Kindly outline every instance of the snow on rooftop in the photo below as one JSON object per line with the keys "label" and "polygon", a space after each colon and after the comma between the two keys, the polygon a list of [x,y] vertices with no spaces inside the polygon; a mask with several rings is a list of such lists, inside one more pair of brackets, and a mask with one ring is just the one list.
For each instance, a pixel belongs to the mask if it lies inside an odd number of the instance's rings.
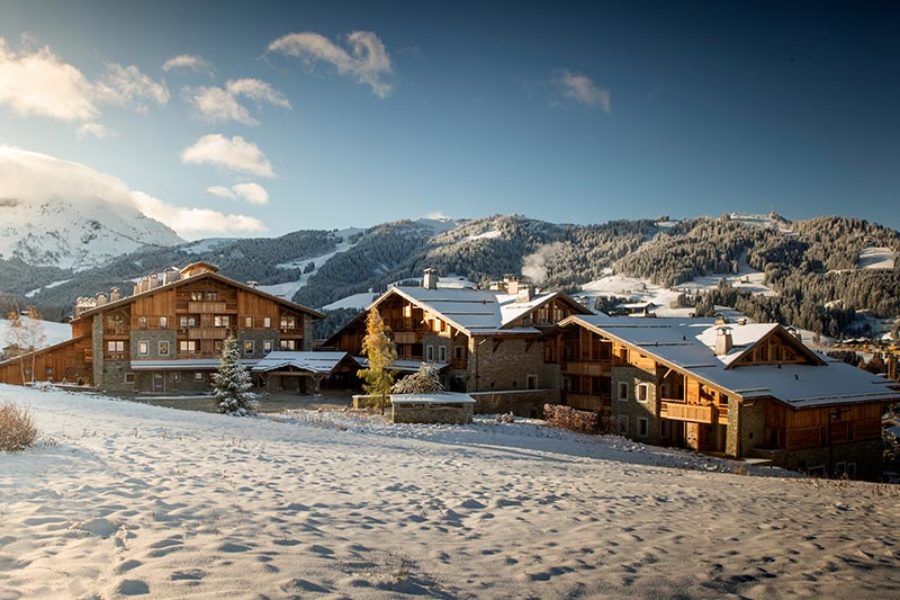
{"label": "snow on rooftop", "polygon": [[411,394],[393,394],[390,396],[392,404],[473,404],[477,401],[467,394],[452,392],[445,392],[441,393],[433,393],[427,394],[423,393]]}
{"label": "snow on rooftop", "polygon": [[269,353],[252,368],[253,372],[267,372],[287,367],[291,367],[319,374],[331,373],[343,359],[349,356],[347,352],[325,351],[275,351]]}

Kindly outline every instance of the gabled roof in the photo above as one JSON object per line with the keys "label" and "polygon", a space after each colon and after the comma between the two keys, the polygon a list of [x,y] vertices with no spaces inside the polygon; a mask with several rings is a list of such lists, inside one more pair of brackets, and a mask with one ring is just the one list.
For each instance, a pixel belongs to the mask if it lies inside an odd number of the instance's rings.
{"label": "gabled roof", "polygon": [[[815,364],[751,365],[732,368],[733,363],[755,346],[777,332],[781,332],[791,341],[794,337],[779,324],[759,324],[733,325],[732,332],[734,346],[729,353],[719,356],[715,354],[716,323],[708,319],[657,318],[651,319],[595,315],[568,317],[560,325],[577,324],[635,349],[684,374],[690,375],[714,387],[744,399],[770,397],[796,408],[831,405],[852,402],[870,402],[896,399],[900,394],[890,389],[890,381],[839,361],[827,360],[805,347],[799,351],[812,355]],[[802,344],[798,341],[795,345],[798,349]]]}
{"label": "gabled roof", "polygon": [[275,351],[268,354],[253,367],[252,372],[267,372],[290,367],[316,374],[329,374],[345,359],[353,360],[347,352]]}
{"label": "gabled roof", "polygon": [[586,307],[563,292],[556,291],[536,295],[526,302],[518,301],[517,295],[507,294],[497,294],[496,298],[500,306],[503,327],[507,326],[514,321],[536,310],[554,299],[558,299],[564,302],[581,314],[586,315],[596,314],[590,308]]}
{"label": "gabled roof", "polygon": [[[292,310],[308,314],[315,318],[324,318],[324,314],[308,307],[294,303],[285,299],[263,291],[257,288],[227,277],[213,271],[204,271],[195,275],[177,280],[168,284],[162,285],[131,296],[127,296],[119,300],[98,306],[84,311],[72,320],[78,320],[110,309],[127,305],[139,298],[148,297],[160,292],[177,288],[187,284],[207,279],[212,279],[224,284],[235,287],[271,300]],[[206,263],[193,263],[197,265]]]}

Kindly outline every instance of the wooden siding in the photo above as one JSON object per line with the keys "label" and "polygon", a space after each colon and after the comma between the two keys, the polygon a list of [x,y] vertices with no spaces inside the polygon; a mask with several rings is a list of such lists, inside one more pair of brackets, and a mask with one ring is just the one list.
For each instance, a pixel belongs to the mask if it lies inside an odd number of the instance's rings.
{"label": "wooden siding", "polygon": [[[34,356],[34,380],[76,383],[80,378],[85,384],[90,384],[92,371],[90,362],[86,359],[90,356],[91,346],[90,338],[76,338],[37,352]],[[22,368],[25,367],[25,381],[31,381],[32,357],[30,354],[12,360],[0,366],[0,382],[22,385]]]}

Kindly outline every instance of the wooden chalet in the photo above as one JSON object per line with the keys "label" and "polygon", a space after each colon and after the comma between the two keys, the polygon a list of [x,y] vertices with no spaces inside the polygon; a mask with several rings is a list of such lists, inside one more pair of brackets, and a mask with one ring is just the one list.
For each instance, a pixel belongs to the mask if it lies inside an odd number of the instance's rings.
{"label": "wooden chalet", "polygon": [[[397,371],[414,370],[423,362],[431,364],[440,372],[445,385],[453,391],[481,394],[532,390],[537,406],[543,401],[555,399],[558,392],[558,369],[553,365],[555,345],[555,330],[560,321],[572,315],[590,315],[592,311],[562,292],[538,293],[532,287],[510,279],[503,290],[484,290],[458,287],[444,288],[439,286],[436,274],[430,268],[425,274],[422,286],[399,286],[390,288],[354,319],[322,344],[323,348],[339,349],[358,357],[361,353],[367,311],[374,307],[379,311],[398,349]],[[545,348],[547,339],[554,342]]]}
{"label": "wooden chalet", "polygon": [[562,402],[574,407],[607,412],[625,436],[650,443],[681,446],[736,457],[759,457],[786,467],[824,475],[879,477],[882,451],[881,419],[885,403],[900,400],[900,394],[887,380],[839,361],[830,360],[808,349],[792,332],[777,324],[728,324],[698,319],[649,319],[578,315],[563,320],[557,339],[561,354]]}
{"label": "wooden chalet", "polygon": [[224,340],[232,335],[237,339],[246,364],[250,367],[273,351],[304,351],[312,348],[312,320],[322,317],[321,313],[221,275],[215,266],[202,262],[141,278],[135,285],[132,296],[122,297],[117,288],[93,298],[78,298],[71,323],[73,339],[0,363],[0,382],[18,384],[33,381],[63,382],[117,392],[162,393],[206,390],[210,373],[218,367]]}

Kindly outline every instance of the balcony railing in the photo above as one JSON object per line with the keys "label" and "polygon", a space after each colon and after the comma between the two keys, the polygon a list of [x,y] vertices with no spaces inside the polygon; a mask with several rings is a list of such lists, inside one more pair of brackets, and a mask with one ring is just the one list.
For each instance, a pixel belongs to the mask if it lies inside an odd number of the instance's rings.
{"label": "balcony railing", "polygon": [[228,329],[223,327],[215,328],[217,327],[207,328],[197,327],[199,328],[188,328],[188,339],[195,340],[225,340],[228,334]]}
{"label": "balcony railing", "polygon": [[611,372],[611,362],[607,360],[603,362],[597,361],[569,361],[564,364],[562,370],[565,373],[573,375],[594,376],[608,376]]}
{"label": "balcony railing", "polygon": [[660,417],[673,420],[687,421],[714,424],[717,411],[716,407],[711,405],[697,405],[674,401],[669,401],[663,400],[661,404]]}
{"label": "balcony railing", "polygon": [[417,342],[417,335],[415,331],[396,331],[393,335],[395,343],[400,344],[413,344]]}
{"label": "balcony railing", "polygon": [[229,305],[228,303],[221,301],[192,301],[187,303],[187,312],[195,314],[208,314],[232,312],[236,312],[236,304]]}

